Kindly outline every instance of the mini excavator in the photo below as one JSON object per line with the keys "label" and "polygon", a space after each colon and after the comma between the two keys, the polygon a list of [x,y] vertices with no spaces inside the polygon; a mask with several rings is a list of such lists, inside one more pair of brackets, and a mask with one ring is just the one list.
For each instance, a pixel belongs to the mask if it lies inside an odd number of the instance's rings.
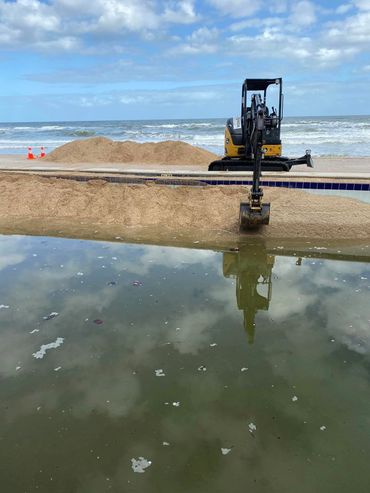
{"label": "mini excavator", "polygon": [[[310,150],[306,150],[306,154],[299,158],[288,158],[281,155],[282,148],[280,135],[283,112],[282,78],[274,79],[246,79],[242,86],[241,117],[227,119],[225,131],[225,154],[223,158],[212,162],[208,167],[208,171],[253,171],[253,180],[248,202],[241,202],[240,207],[240,229],[244,230],[268,224],[270,216],[270,203],[262,203],[263,191],[260,185],[261,171],[290,171],[292,166],[301,164],[313,167]],[[275,88],[277,99],[276,107],[272,106],[270,112],[267,102],[267,98],[272,93],[267,91],[271,86]]]}

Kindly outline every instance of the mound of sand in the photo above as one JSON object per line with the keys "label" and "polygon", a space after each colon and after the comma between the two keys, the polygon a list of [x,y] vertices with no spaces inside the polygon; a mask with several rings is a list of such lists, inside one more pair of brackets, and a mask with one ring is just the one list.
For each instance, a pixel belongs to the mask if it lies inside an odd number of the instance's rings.
{"label": "mound of sand", "polygon": [[[152,184],[144,185],[112,184],[100,179],[94,179],[87,182],[80,182],[68,179],[39,177],[35,175],[9,174],[0,174],[0,230],[7,231],[18,223],[31,225],[27,232],[47,234],[55,225],[64,221],[63,230],[67,232],[74,228],[78,233],[83,223],[86,232],[101,228],[110,228],[123,238],[127,231],[140,231],[146,228],[164,232],[170,236],[189,232],[198,240],[210,232],[223,232],[238,238],[239,203],[246,198],[246,187],[203,187],[187,186],[171,187]],[[303,191],[265,187],[265,200],[271,202],[271,216],[270,225],[260,229],[258,235],[268,238],[370,239],[370,205],[346,198],[313,195]]]}
{"label": "mound of sand", "polygon": [[203,149],[191,145],[180,141],[167,141],[156,143],[138,143],[131,141],[117,142],[104,137],[97,137],[83,140],[77,140],[66,144],[59,147],[47,155],[45,159],[53,162],[74,163],[118,163],[174,165],[179,164],[184,165],[189,164],[208,165],[212,160],[216,159],[216,155]]}

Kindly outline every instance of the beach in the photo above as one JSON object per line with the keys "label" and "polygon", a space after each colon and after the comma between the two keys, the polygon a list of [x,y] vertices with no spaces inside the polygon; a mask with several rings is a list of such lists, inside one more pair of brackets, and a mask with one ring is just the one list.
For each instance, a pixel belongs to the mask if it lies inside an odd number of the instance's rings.
{"label": "beach", "polygon": [[[0,231],[6,232],[49,235],[64,234],[68,236],[121,238],[128,241],[136,240],[149,241],[154,237],[161,237],[161,241],[169,241],[178,235],[213,244],[225,241],[234,242],[243,237],[256,236],[263,238],[363,241],[370,239],[370,205],[354,198],[319,196],[301,190],[286,188],[292,181],[295,188],[308,188],[307,183],[347,184],[367,187],[370,180],[370,156],[314,156],[314,168],[296,166],[289,172],[262,172],[262,178],[268,186],[263,185],[265,201],[272,203],[270,224],[252,231],[243,236],[239,231],[239,204],[248,200],[249,186],[240,186],[240,179],[251,180],[252,172],[208,172],[208,164],[219,156],[207,149],[179,141],[147,142],[117,141],[104,137],[89,137],[68,142],[56,148],[42,158],[28,159],[26,155],[8,154],[0,155]],[[276,183],[283,180],[285,184],[277,188]]]}
{"label": "beach", "polygon": [[[27,154],[4,154],[0,156],[0,168],[12,170],[28,168],[28,169],[39,168],[58,168],[63,167],[69,170],[80,170],[96,168],[107,168],[127,171],[139,169],[144,170],[157,170],[161,172],[169,172],[169,165],[158,162],[147,162],[144,164],[139,162],[119,163],[114,163],[102,160],[97,163],[91,162],[73,162],[63,161],[57,162],[44,159],[27,160]],[[302,166],[294,166],[289,174],[283,172],[282,176],[305,174],[315,175],[320,172],[325,173],[370,173],[370,157],[346,157],[340,156],[336,157],[321,156],[319,157],[314,157],[314,168],[309,168]],[[208,160],[201,164],[188,163],[185,159],[183,164],[171,164],[171,171],[208,171]]]}

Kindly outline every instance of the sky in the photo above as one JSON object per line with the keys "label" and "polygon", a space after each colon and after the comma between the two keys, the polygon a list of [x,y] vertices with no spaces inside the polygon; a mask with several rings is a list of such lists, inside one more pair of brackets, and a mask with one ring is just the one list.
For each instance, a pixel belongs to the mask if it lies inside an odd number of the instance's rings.
{"label": "sky", "polygon": [[285,116],[370,114],[370,0],[337,1],[332,0],[53,0],[0,0],[0,122],[81,120],[199,118],[226,117],[239,114],[242,81],[248,77],[283,77],[283,89],[285,96]]}

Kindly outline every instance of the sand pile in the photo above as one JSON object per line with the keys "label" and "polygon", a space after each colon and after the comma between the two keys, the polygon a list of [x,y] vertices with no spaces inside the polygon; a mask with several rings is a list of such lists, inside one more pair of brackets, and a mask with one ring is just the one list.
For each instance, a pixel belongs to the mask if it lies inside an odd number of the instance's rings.
{"label": "sand pile", "polygon": [[102,137],[97,137],[84,140],[78,140],[66,144],[59,147],[47,155],[45,159],[53,162],[74,163],[121,163],[144,164],[163,164],[167,165],[186,164],[208,165],[212,160],[216,159],[216,155],[201,148],[195,147],[180,141],[167,141],[156,143],[138,143],[130,141],[118,142]]}
{"label": "sand pile", "polygon": [[[189,232],[198,240],[208,232],[225,232],[236,237],[238,233],[239,203],[246,198],[246,187],[197,187],[191,186],[171,187],[156,185],[129,185],[108,183],[99,179],[83,182],[58,178],[45,178],[34,175],[10,174],[0,174],[0,227],[4,233],[17,224],[32,226],[26,231],[35,234],[47,234],[54,225],[64,223],[66,228],[78,230],[82,225],[93,232],[98,227],[115,229],[118,235],[125,237],[125,231],[139,231],[146,227],[170,235]],[[259,230],[258,235],[275,238],[370,239],[370,205],[352,199],[314,195],[298,190],[265,187],[265,200],[271,202],[271,224]]]}

